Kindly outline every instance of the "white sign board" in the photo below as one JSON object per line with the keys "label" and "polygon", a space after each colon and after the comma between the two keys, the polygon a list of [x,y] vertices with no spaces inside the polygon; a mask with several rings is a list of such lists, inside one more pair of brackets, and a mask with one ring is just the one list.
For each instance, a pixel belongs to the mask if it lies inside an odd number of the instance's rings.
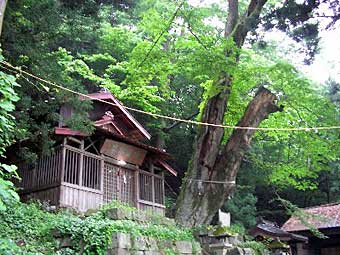
{"label": "white sign board", "polygon": [[231,220],[230,213],[226,213],[221,211],[220,209],[218,212],[218,217],[219,223],[221,226],[225,226],[230,227],[230,222]]}

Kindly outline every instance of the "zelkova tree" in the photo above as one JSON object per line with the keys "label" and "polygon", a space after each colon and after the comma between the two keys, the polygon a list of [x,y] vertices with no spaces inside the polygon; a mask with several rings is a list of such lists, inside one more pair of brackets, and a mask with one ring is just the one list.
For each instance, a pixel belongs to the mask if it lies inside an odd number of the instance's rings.
{"label": "zelkova tree", "polygon": [[[234,188],[233,183],[236,179],[236,175],[243,157],[254,133],[254,130],[241,129],[235,129],[225,145],[221,145],[224,132],[223,128],[211,126],[203,126],[199,128],[194,147],[194,151],[191,160],[187,174],[187,178],[182,185],[181,192],[177,205],[176,220],[182,224],[188,226],[192,226],[209,223],[217,210],[222,207],[223,203],[232,192]],[[237,0],[229,0],[229,9],[227,21],[225,27],[225,38],[231,38],[235,44],[236,50],[242,47],[246,38],[247,33],[256,29],[260,21],[260,15],[266,1],[262,0],[258,1],[252,0],[249,5],[247,11],[243,15],[239,15],[239,4]],[[222,125],[227,108],[229,96],[233,85],[233,78],[230,74],[226,73],[218,80],[214,81],[214,85],[221,88],[217,94],[207,100],[202,113],[201,122],[213,123],[218,125]],[[258,127],[262,120],[266,119],[270,114],[282,109],[275,105],[276,96],[268,90],[262,87],[257,92],[254,98],[249,104],[241,120],[239,121],[238,126]],[[214,181],[225,182],[225,184],[216,185],[216,183],[208,181]],[[235,64],[237,65],[239,55],[235,54]],[[230,50],[226,50],[225,55],[231,54]]]}
{"label": "zelkova tree", "polygon": [[[237,173],[242,160],[255,132],[253,129],[235,129],[224,143],[224,128],[209,126],[199,126],[195,140],[193,152],[186,176],[181,188],[181,192],[177,202],[176,221],[186,226],[196,226],[202,224],[209,224],[217,211],[234,191]],[[232,55],[234,68],[239,64],[239,52],[243,45],[249,32],[255,32],[262,20],[266,0],[251,0],[244,13],[240,15],[240,3],[236,0],[228,0],[228,15],[226,21],[224,33],[224,39],[233,41],[233,47],[225,48],[225,55],[229,62]],[[223,124],[233,86],[233,73],[226,71],[213,81],[213,86],[216,92],[206,100],[201,113],[200,121],[219,125]],[[269,90],[260,85],[256,94],[247,107],[237,126],[244,127],[258,127],[269,115],[278,111],[282,111],[282,107],[276,105],[276,96]],[[296,13],[310,13],[320,3],[307,10],[300,8],[301,12]],[[291,1],[287,1],[287,5],[283,5],[282,10],[286,8]],[[281,30],[290,30],[287,27]],[[293,13],[288,12],[288,16]]]}

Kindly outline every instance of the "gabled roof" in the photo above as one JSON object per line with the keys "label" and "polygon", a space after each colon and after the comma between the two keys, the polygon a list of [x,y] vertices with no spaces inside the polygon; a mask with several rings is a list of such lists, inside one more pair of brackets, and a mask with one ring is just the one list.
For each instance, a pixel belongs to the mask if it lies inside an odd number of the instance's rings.
{"label": "gabled roof", "polygon": [[[307,213],[317,216],[309,220],[308,219],[309,223],[313,225],[320,230],[320,229],[335,228],[340,227],[340,202],[336,203],[328,204],[306,208],[302,209]],[[282,227],[283,230],[292,232],[310,230],[301,223],[299,219],[295,217],[291,217]]]}
{"label": "gabled roof", "polygon": [[304,242],[308,241],[308,238],[300,235],[290,233],[279,228],[275,223],[264,220],[262,220],[252,229],[251,229],[249,233],[254,236],[260,235],[278,239],[282,241],[299,241]]}
{"label": "gabled roof", "polygon": [[89,98],[93,100],[99,99],[102,100],[108,101],[116,105],[111,107],[117,107],[124,115],[137,129],[142,136],[149,140],[151,136],[145,128],[132,116],[130,112],[126,110],[122,103],[109,92],[105,91],[101,91],[97,93],[88,94],[86,98],[82,98],[85,100]]}
{"label": "gabled roof", "polygon": [[106,115],[105,114],[102,118],[96,121],[95,122],[94,124],[96,128],[105,128],[109,126],[115,130],[115,132],[116,132],[121,135],[124,135],[124,133],[123,133],[115,122],[113,117],[110,117]]}

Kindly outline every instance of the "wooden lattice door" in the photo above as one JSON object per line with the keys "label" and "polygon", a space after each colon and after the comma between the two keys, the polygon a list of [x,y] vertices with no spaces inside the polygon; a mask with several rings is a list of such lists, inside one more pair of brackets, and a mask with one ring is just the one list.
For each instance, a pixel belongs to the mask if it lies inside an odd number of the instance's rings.
{"label": "wooden lattice door", "polygon": [[134,206],[136,201],[135,182],[135,171],[128,169],[106,162],[105,161],[104,168],[104,202],[105,204],[109,203],[113,200],[118,200],[129,204]]}

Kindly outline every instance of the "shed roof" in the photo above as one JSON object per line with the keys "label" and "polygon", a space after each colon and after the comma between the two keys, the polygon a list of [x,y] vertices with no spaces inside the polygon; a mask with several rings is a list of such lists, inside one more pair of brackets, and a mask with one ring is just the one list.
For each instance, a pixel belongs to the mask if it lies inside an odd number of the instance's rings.
{"label": "shed roof", "polygon": [[[307,213],[321,217],[320,219],[314,218],[308,220],[309,223],[314,225],[316,228],[320,229],[335,228],[340,227],[340,202],[336,203],[328,204],[306,208],[302,209]],[[292,232],[309,230],[309,228],[303,225],[297,217],[291,217],[282,227],[283,230]]]}

